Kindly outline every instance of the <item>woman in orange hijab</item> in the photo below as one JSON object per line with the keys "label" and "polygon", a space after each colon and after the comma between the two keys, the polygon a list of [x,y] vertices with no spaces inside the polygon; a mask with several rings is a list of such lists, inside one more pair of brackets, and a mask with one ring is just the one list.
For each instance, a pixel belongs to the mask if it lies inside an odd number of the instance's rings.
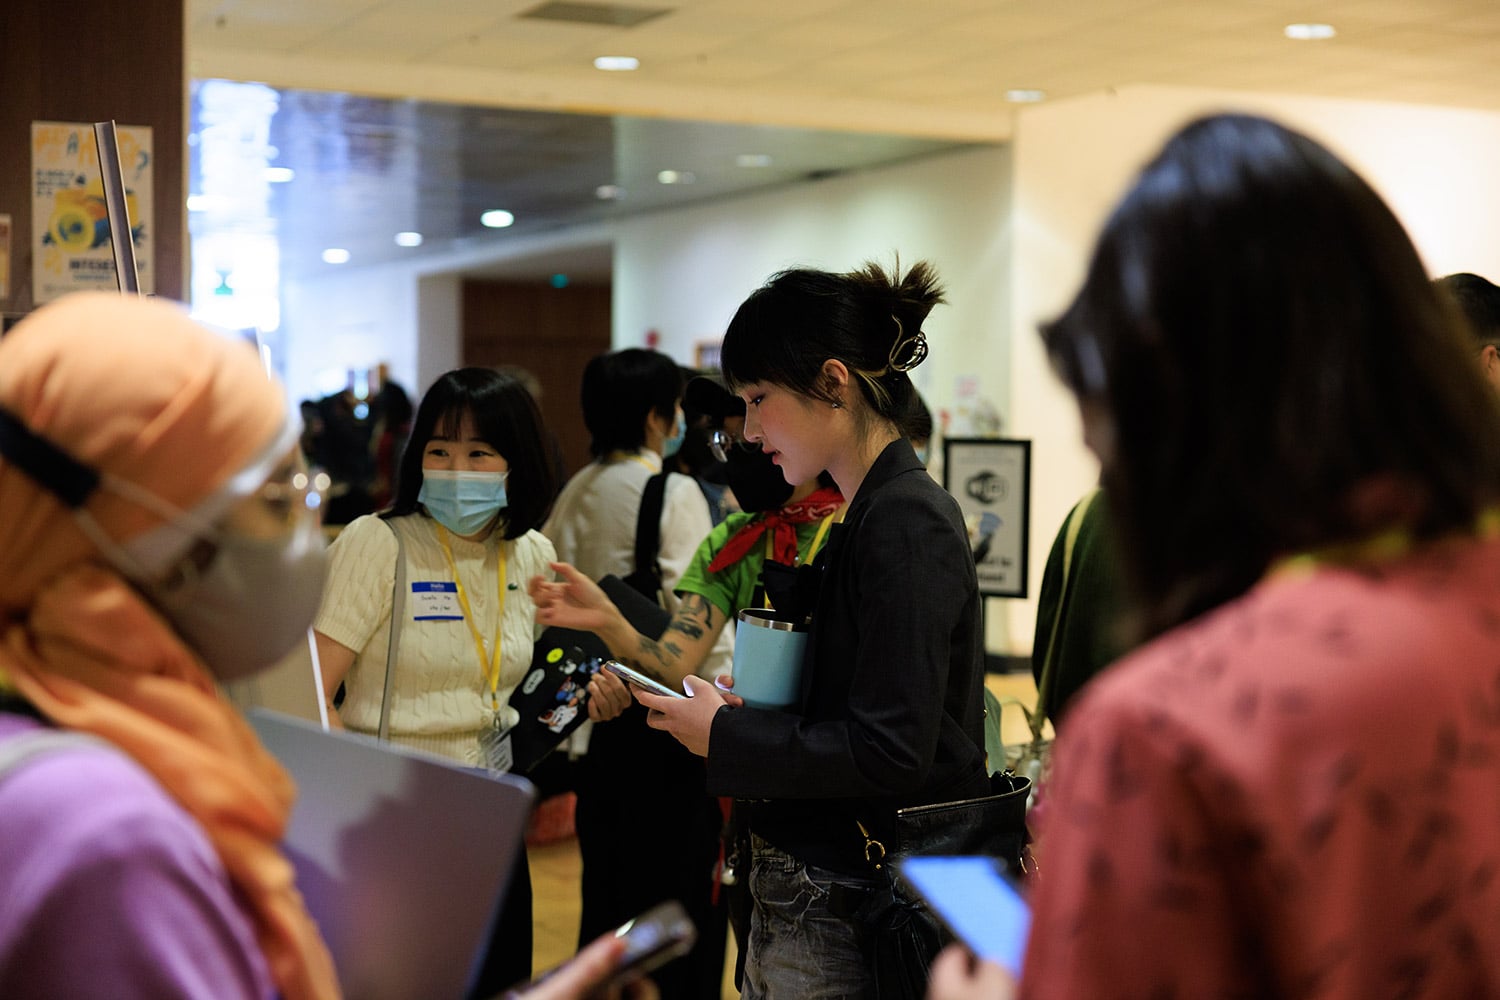
{"label": "woman in orange hijab", "polygon": [[214,685],[275,663],[301,639],[316,609],[325,571],[315,498],[298,460],[296,423],[251,349],[201,329],[177,306],[89,292],[44,307],[0,340],[0,900],[0,993],[8,997],[334,997],[339,993],[330,959],[294,885],[293,869],[277,848],[294,798],[293,784]]}

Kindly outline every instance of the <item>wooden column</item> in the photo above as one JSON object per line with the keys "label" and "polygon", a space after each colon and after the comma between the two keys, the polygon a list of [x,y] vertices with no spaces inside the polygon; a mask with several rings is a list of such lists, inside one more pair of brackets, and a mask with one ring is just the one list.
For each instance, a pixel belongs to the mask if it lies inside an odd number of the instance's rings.
{"label": "wooden column", "polygon": [[184,0],[76,0],[62,5],[35,0],[5,0],[0,3],[0,212],[12,216],[10,296],[0,300],[0,310],[10,314],[34,308],[32,289],[31,123],[36,120],[89,122],[113,119],[121,125],[149,126],[153,129],[155,295],[182,301],[186,290],[186,97]]}

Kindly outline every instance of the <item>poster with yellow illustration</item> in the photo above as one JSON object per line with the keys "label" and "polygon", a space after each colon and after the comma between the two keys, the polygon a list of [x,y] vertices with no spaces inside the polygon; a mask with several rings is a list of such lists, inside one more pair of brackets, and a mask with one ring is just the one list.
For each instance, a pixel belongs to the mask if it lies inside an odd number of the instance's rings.
{"label": "poster with yellow illustration", "polygon": [[[33,216],[32,220],[33,296],[37,305],[76,290],[118,288],[93,126],[86,123],[32,122]],[[148,294],[154,290],[153,148],[151,127],[120,125],[117,130],[120,157],[141,293]]]}

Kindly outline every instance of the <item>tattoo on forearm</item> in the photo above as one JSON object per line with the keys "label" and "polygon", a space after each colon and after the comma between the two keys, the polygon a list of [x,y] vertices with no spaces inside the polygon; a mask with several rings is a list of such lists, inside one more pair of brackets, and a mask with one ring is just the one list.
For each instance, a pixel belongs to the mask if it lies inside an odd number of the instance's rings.
{"label": "tattoo on forearm", "polygon": [[668,626],[668,632],[675,631],[695,640],[701,639],[710,629],[712,606],[702,595],[688,594],[684,600]]}
{"label": "tattoo on forearm", "polygon": [[658,680],[669,683],[668,677],[680,673],[686,652],[683,645],[669,637],[675,632],[696,642],[712,631],[714,606],[701,596],[690,594],[684,600],[668,626],[666,636],[659,641],[640,635],[636,655],[629,660],[629,665]]}
{"label": "tattoo on forearm", "polygon": [[627,659],[627,664],[661,683],[670,683],[663,670],[670,668],[671,663],[659,643],[642,635],[637,655]]}

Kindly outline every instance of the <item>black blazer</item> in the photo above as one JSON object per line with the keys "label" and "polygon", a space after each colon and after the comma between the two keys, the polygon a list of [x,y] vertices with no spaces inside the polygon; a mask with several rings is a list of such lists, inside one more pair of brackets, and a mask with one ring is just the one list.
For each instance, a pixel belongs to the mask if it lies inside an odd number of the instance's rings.
{"label": "black blazer", "polygon": [[973,559],[958,504],[930,478],[904,438],[882,451],[819,558],[823,572],[804,671],[804,696],[800,713],[725,707],[713,721],[707,764],[710,793],[760,801],[750,809],[750,828],[768,841],[809,863],[846,871],[864,871],[863,844],[855,820],[888,838],[895,808],[988,794],[983,751],[983,657],[982,614]]}

